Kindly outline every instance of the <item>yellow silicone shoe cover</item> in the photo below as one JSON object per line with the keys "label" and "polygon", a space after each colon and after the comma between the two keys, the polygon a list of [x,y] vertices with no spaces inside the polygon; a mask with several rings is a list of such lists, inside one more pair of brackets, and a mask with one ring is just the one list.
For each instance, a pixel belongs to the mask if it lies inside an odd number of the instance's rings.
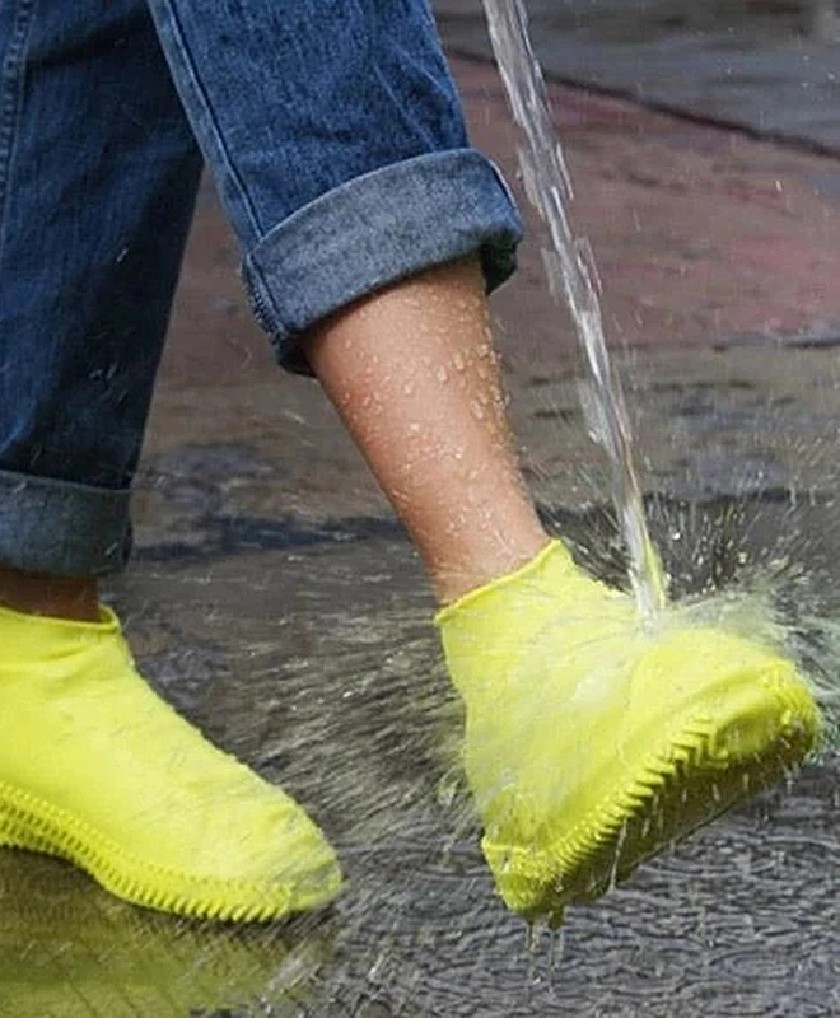
{"label": "yellow silicone shoe cover", "polygon": [[645,859],[755,792],[778,780],[814,746],[819,732],[820,715],[808,687],[787,660],[766,648],[717,629],[662,625],[654,633],[644,632],[630,598],[587,577],[559,542],[553,542],[524,568],[460,599],[437,616],[448,666],[466,707],[465,760],[467,774],[484,826],[482,846],[500,894],[509,907],[529,917],[561,922],[565,905],[597,898]]}
{"label": "yellow silicone shoe cover", "polygon": [[152,692],[136,671],[114,614],[104,608],[101,624],[88,624],[24,615],[0,607],[0,844],[52,854],[73,862],[115,895],[138,904],[182,914],[240,920],[275,918],[324,905],[337,895],[342,880],[335,855],[314,823],[291,798],[212,745]]}

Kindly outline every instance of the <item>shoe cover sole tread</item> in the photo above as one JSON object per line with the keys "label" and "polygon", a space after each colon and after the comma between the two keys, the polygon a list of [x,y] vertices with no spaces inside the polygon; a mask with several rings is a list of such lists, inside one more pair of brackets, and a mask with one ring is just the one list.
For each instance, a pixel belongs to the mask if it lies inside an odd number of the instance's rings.
{"label": "shoe cover sole tread", "polygon": [[168,869],[157,864],[130,858],[116,846],[75,818],[18,790],[0,782],[0,846],[29,850],[62,858],[81,868],[105,888],[124,900],[146,907],[201,918],[241,921],[264,921],[282,919],[292,911],[290,893],[284,889],[268,889],[252,882],[203,877]]}
{"label": "shoe cover sole tread", "polygon": [[[484,850],[502,871],[502,893],[509,906],[530,918],[548,917],[555,924],[561,922],[565,905],[596,900],[611,886],[627,878],[641,862],[708,823],[743,800],[774,783],[796,766],[813,746],[813,728],[819,726],[808,691],[787,683],[763,684],[774,697],[776,731],[759,752],[727,768],[725,760],[715,754],[714,745],[721,727],[705,719],[691,720],[640,762],[632,780],[593,810],[550,850],[535,851],[522,845],[504,846],[485,840]],[[690,789],[694,805],[703,804],[702,810],[689,818],[684,814]],[[519,885],[514,894],[505,894],[504,883]],[[632,855],[621,855],[627,845],[636,846]],[[662,822],[651,832],[657,814]]]}

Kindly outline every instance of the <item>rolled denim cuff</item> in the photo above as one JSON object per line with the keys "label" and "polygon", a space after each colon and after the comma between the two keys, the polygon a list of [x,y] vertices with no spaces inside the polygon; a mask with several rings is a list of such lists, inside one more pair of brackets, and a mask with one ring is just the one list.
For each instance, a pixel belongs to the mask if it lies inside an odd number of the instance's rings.
{"label": "rolled denim cuff", "polygon": [[279,363],[293,371],[311,373],[296,340],[312,324],[356,299],[423,270],[475,253],[479,253],[488,293],[503,283],[516,269],[516,250],[523,231],[513,198],[495,165],[473,148],[425,154],[360,176],[317,198],[271,230],[245,258],[243,272],[257,318],[272,340]]}
{"label": "rolled denim cuff", "polygon": [[129,490],[109,490],[67,481],[0,470],[0,563],[8,567],[60,576],[93,577],[121,570],[127,561],[130,543]]}

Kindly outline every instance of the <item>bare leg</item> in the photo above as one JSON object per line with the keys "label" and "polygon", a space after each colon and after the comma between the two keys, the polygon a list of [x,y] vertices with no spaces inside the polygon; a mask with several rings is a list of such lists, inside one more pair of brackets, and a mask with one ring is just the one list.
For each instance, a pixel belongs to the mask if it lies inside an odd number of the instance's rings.
{"label": "bare leg", "polygon": [[0,566],[0,605],[5,605],[18,611],[85,622],[98,622],[100,617],[97,581],[91,579],[77,579],[22,572]]}
{"label": "bare leg", "polygon": [[378,480],[407,527],[426,564],[437,596],[444,603],[529,561],[548,541],[528,496],[513,454],[480,270],[473,259],[436,268],[363,299],[320,324],[309,339],[308,352],[312,366]]}

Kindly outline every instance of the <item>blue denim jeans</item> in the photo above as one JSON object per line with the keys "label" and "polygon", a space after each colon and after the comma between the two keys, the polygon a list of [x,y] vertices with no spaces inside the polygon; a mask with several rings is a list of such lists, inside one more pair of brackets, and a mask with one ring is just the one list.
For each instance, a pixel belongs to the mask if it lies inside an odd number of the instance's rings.
{"label": "blue denim jeans", "polygon": [[297,338],[318,319],[376,288],[457,257],[479,252],[489,290],[511,274],[521,227],[508,191],[491,162],[469,146],[462,111],[425,0],[0,0],[0,563],[27,570],[78,576],[101,575],[124,565],[130,544],[129,495],[203,160],[209,163],[241,248],[243,276],[255,312],[285,366],[306,371]]}

